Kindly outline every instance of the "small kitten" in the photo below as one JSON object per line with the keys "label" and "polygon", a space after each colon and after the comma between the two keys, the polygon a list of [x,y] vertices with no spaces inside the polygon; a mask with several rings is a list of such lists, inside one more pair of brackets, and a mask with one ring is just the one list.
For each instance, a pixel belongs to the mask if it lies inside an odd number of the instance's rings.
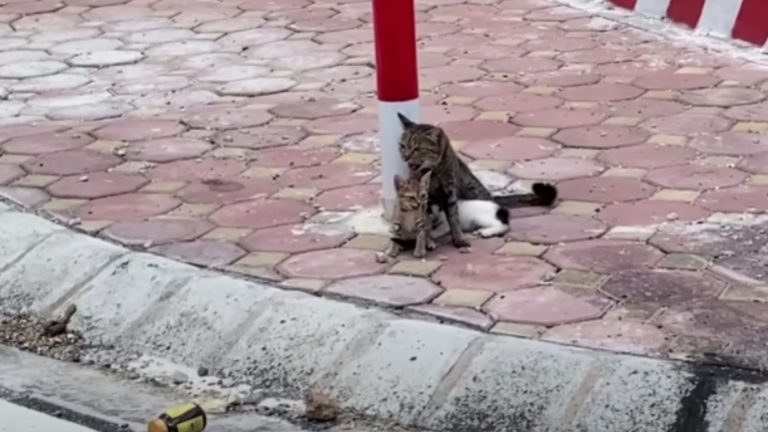
{"label": "small kitten", "polygon": [[387,250],[387,255],[394,258],[405,248],[413,247],[413,257],[420,258],[425,256],[427,251],[436,248],[431,236],[432,221],[429,217],[428,199],[431,175],[428,171],[422,175],[412,174],[406,180],[399,176],[395,176],[394,181],[397,197],[397,203],[394,214],[391,232],[390,244]]}
{"label": "small kitten", "polygon": [[[504,235],[509,229],[509,210],[492,201],[484,200],[459,200],[458,205],[459,219],[462,231],[466,233],[474,233],[484,238]],[[439,206],[432,206],[432,213],[438,217],[438,224],[432,231],[432,238],[438,238],[449,233],[450,229],[444,216],[439,210]]]}

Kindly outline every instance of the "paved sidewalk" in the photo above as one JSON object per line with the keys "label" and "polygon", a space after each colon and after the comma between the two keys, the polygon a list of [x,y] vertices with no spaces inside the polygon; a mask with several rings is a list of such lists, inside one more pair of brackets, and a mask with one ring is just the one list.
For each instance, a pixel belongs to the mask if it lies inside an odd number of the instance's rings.
{"label": "paved sidewalk", "polygon": [[221,267],[269,279],[287,287],[365,299],[414,310],[493,331],[605,349],[673,357],[701,357],[752,367],[768,366],[764,337],[768,324],[768,250],[768,217],[743,215],[768,211],[768,69],[680,44],[551,2],[526,0],[484,1],[434,0],[418,2],[424,120],[442,124],[472,166],[493,188],[518,190],[539,179],[557,181],[563,199],[553,210],[530,209],[517,213],[508,239],[474,240],[470,255],[444,246],[425,260],[378,264],[375,254],[386,246],[385,228],[376,222],[378,196],[375,87],[368,1],[10,0],[0,7],[0,50],[0,180],[2,193],[28,206],[56,213],[92,233],[198,265]]}

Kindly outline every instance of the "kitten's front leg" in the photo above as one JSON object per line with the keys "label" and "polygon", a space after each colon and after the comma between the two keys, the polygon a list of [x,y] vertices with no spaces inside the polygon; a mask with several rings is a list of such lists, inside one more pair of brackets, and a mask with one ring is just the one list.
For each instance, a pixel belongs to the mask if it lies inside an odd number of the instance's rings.
{"label": "kitten's front leg", "polygon": [[390,257],[393,258],[397,257],[402,250],[402,249],[401,245],[394,240],[390,240],[390,243],[385,253]]}
{"label": "kitten's front leg", "polygon": [[459,218],[458,201],[455,187],[449,194],[445,211],[447,220],[450,230],[453,245],[458,248],[462,248],[469,247],[470,245],[469,241],[465,239],[463,235]]}

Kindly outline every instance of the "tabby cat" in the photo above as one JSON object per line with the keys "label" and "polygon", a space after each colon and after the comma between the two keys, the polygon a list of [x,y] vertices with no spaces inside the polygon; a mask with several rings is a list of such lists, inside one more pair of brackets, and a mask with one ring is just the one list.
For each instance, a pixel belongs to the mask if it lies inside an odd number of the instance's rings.
{"label": "tabby cat", "polygon": [[389,247],[386,253],[391,257],[396,257],[404,248],[413,247],[413,255],[418,258],[424,257],[428,251],[435,249],[435,243],[432,239],[431,234],[432,223],[429,213],[428,198],[431,176],[428,172],[420,175],[414,172],[405,180],[399,176],[395,176],[394,182],[397,193],[397,203],[395,207]]}
{"label": "tabby cat", "polygon": [[415,123],[403,114],[397,113],[404,130],[399,143],[399,148],[402,158],[407,164],[411,172],[430,176],[428,197],[430,205],[436,204],[445,214],[453,244],[457,247],[468,247],[469,243],[462,234],[458,205],[459,200],[474,200],[493,201],[504,207],[539,206],[550,206],[557,197],[557,189],[552,185],[540,183],[534,184],[533,193],[501,196],[494,196],[471,171],[467,164],[459,158],[451,146],[450,141],[443,129],[433,125]]}

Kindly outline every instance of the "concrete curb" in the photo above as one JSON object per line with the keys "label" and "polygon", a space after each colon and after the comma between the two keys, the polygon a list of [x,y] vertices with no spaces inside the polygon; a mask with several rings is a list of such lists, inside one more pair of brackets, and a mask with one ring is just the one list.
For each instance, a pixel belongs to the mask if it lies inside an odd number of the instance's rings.
{"label": "concrete curb", "polygon": [[347,413],[441,431],[555,431],[622,432],[697,431],[760,432],[768,430],[768,378],[740,371],[589,350],[484,333],[431,322],[400,317],[389,312],[288,291],[203,270],[145,253],[137,253],[72,231],[41,218],[2,206],[0,212],[0,298],[4,309],[28,308],[42,314],[59,313],[68,303],[76,303],[79,311],[72,323],[90,340],[98,340],[132,352],[144,353],[193,368],[204,366],[214,371],[226,370],[230,376],[273,394],[296,398],[311,388],[331,392]]}

